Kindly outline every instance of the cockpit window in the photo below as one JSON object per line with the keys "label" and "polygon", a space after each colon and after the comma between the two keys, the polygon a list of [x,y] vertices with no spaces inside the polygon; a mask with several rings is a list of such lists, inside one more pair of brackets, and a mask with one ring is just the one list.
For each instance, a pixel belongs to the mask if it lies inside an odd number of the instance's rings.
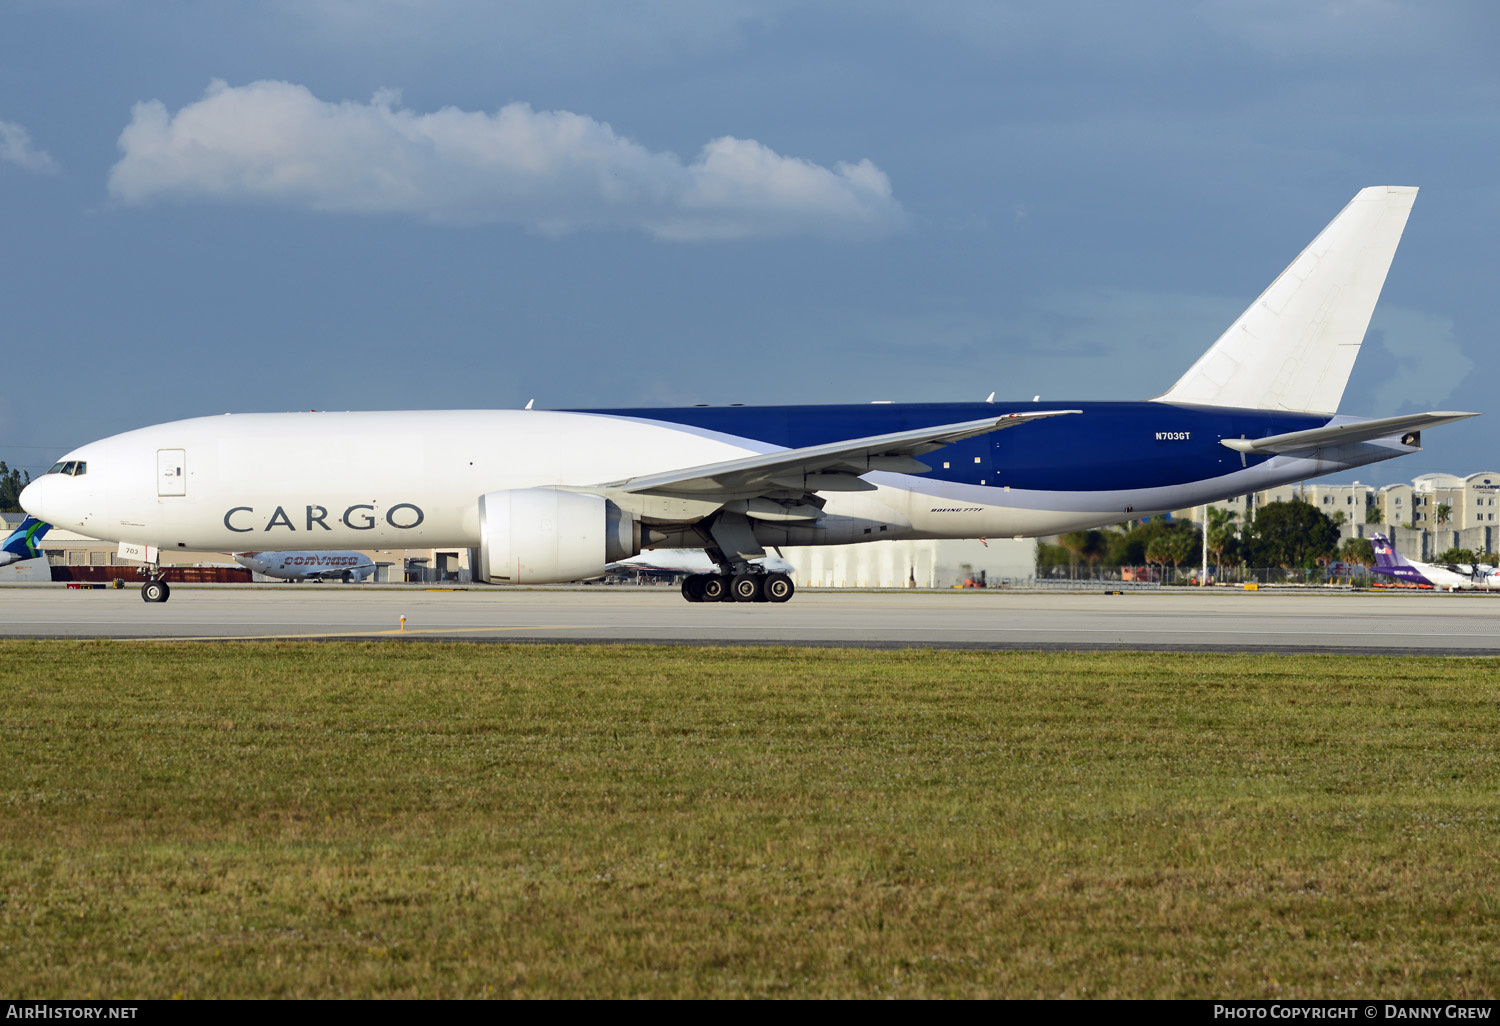
{"label": "cockpit window", "polygon": [[58,462],[51,467],[47,472],[47,474],[55,474],[62,473],[66,465],[64,462]]}
{"label": "cockpit window", "polygon": [[62,474],[70,476],[80,476],[87,473],[87,461],[63,461],[55,464],[46,472],[50,474]]}

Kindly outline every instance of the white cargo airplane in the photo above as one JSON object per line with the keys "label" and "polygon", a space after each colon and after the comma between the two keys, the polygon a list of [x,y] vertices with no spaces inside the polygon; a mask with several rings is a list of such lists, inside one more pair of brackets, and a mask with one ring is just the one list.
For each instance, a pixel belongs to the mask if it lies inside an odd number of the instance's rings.
{"label": "white cargo airplane", "polygon": [[[682,591],[688,600],[785,601],[793,592],[791,577],[754,568],[767,546],[837,544],[891,539],[1035,536],[1088,528],[1200,504],[1418,452],[1421,430],[1475,415],[1442,411],[1369,420],[1336,412],[1417,190],[1375,186],[1362,191],[1170,389],[1151,400],[1138,402],[882,404],[848,406],[258,414],[197,418],[135,430],[83,446],[23,491],[22,507],[57,526],[113,541],[157,567],[161,550],[183,549],[476,547],[479,581],[500,584],[555,582],[599,576],[607,565],[651,548],[703,548],[720,572],[688,577]],[[152,577],[141,592],[150,601],[165,600],[166,587]]]}
{"label": "white cargo airplane", "polygon": [[346,583],[362,581],[376,572],[376,565],[367,555],[353,551],[260,551],[230,553],[238,564],[257,573],[287,581],[321,580],[338,580]]}

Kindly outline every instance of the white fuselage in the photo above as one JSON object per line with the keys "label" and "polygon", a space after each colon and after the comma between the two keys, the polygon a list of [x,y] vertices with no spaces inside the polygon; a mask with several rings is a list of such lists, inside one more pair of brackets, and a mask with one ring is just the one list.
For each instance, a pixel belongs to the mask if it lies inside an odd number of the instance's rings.
{"label": "white fuselage", "polygon": [[1456,571],[1444,565],[1440,565],[1412,562],[1411,565],[1437,589],[1450,591],[1463,590],[1500,590],[1500,577],[1493,568],[1482,566],[1475,568],[1476,572],[1471,574]]}
{"label": "white fuselage", "polygon": [[[546,487],[585,490],[638,476],[712,464],[777,450],[776,444],[636,416],[534,410],[241,414],[183,420],[119,434],[79,448],[66,457],[88,467],[85,474],[48,474],[31,482],[21,499],[27,510],[50,522],[91,537],[158,548],[166,559],[173,550],[224,551],[463,547],[481,545],[478,497],[498,490]],[[1190,506],[1399,454],[1397,449],[1347,456],[1329,449],[1313,459],[1281,456],[1242,470],[1227,452],[1224,466],[1184,484],[1130,489],[1046,491],[887,472],[866,474],[874,491],[825,493],[824,517],[815,526],[757,526],[764,544],[834,544],[902,538],[1028,537],[1097,526]]]}
{"label": "white fuselage", "polygon": [[[54,523],[93,537],[151,545],[162,549],[208,550],[471,547],[480,544],[477,497],[501,489],[599,484],[682,467],[716,463],[775,447],[638,420],[546,411],[415,411],[372,413],[247,414],[191,419],[126,432],[83,447],[70,456],[88,463],[84,477],[45,476],[32,483],[27,499]],[[881,473],[877,491],[830,495],[826,511],[833,518],[888,526],[882,537],[966,537],[1031,532],[1058,519],[1054,513],[1010,509],[969,496],[939,501],[900,485],[922,486],[919,478]],[[829,535],[829,541],[857,541],[853,526]]]}

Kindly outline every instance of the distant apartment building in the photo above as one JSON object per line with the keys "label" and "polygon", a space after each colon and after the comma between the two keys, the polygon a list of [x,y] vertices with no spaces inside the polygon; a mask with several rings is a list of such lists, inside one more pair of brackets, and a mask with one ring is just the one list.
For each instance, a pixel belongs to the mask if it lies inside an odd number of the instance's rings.
{"label": "distant apartment building", "polygon": [[1369,509],[1374,505],[1375,490],[1372,486],[1356,482],[1342,485],[1316,483],[1307,485],[1302,498],[1333,519],[1342,523],[1366,523]]}
{"label": "distant apartment building", "polygon": [[1500,505],[1496,500],[1500,493],[1500,472],[1478,472],[1462,479],[1458,486],[1449,491],[1449,504],[1452,508],[1453,526],[1459,530],[1479,526],[1489,526],[1499,523]]}
{"label": "distant apartment building", "polygon": [[[1255,493],[1253,499],[1256,508],[1272,502],[1298,500],[1308,502],[1335,520],[1350,523],[1366,523],[1369,509],[1375,504],[1376,490],[1371,486],[1356,482],[1342,485],[1310,483],[1285,485]],[[1236,496],[1231,499],[1210,503],[1213,507],[1234,510],[1244,520],[1248,505],[1246,496]],[[1196,520],[1198,516],[1198,509],[1179,511],[1175,516]],[[1342,519],[1334,514],[1343,513]]]}
{"label": "distant apartment building", "polygon": [[1413,522],[1413,517],[1418,515],[1418,504],[1415,500],[1419,498],[1410,484],[1390,484],[1379,489],[1376,500],[1381,515],[1379,519],[1381,523],[1399,525]]}
{"label": "distant apartment building", "polygon": [[[1302,483],[1285,485],[1253,494],[1255,508],[1272,502],[1298,500],[1308,502],[1332,518],[1348,524],[1384,524],[1428,531],[1464,531],[1472,528],[1500,526],[1500,471],[1487,471],[1462,477],[1444,473],[1421,474],[1410,483],[1389,484],[1378,488],[1358,482],[1350,484]],[[1243,521],[1247,508],[1246,495],[1211,503],[1214,507],[1235,510]],[[1174,517],[1199,520],[1199,508],[1177,510]]]}
{"label": "distant apartment building", "polygon": [[1442,473],[1425,474],[1415,478],[1410,485],[1390,485],[1380,489],[1378,501],[1382,514],[1382,522],[1394,525],[1410,524],[1413,529],[1434,530],[1463,530],[1500,525],[1500,504],[1496,501],[1500,492],[1500,472],[1479,472],[1465,477]]}

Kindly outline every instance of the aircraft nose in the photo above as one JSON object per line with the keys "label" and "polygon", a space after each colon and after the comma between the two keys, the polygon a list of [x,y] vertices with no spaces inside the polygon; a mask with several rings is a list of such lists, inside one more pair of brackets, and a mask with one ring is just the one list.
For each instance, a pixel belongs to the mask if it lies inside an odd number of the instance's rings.
{"label": "aircraft nose", "polygon": [[38,519],[54,526],[86,532],[86,528],[97,502],[97,494],[77,478],[71,478],[60,475],[45,475],[28,484],[19,497],[19,503],[25,511]]}
{"label": "aircraft nose", "polygon": [[47,523],[51,523],[52,519],[47,511],[46,496],[51,482],[44,476],[30,482],[21,492],[19,498],[19,504],[25,512]]}

